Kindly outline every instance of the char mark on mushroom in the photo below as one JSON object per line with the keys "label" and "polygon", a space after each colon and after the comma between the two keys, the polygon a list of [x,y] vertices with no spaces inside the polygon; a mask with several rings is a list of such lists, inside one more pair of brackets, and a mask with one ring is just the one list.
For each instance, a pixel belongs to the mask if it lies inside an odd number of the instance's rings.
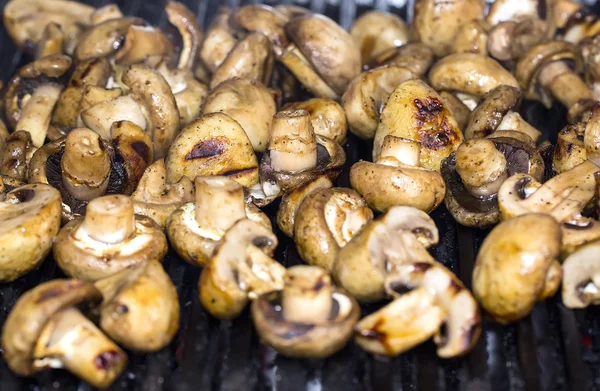
{"label": "char mark on mushroom", "polygon": [[217,137],[201,142],[195,145],[189,153],[185,156],[185,160],[201,159],[210,158],[220,155],[225,152],[226,148],[226,142],[227,140],[223,137]]}

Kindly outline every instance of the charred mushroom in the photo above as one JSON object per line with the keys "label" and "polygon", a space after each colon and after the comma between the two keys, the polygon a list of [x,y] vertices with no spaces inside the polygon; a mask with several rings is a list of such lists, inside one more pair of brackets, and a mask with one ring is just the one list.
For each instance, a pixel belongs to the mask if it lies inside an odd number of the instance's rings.
{"label": "charred mushroom", "polygon": [[28,178],[28,167],[35,150],[33,146],[30,133],[24,130],[20,130],[13,133],[5,139],[5,144],[3,150],[0,151],[0,175],[6,176],[22,182],[26,182]]}
{"label": "charred mushroom", "polygon": [[252,303],[252,316],[257,332],[263,341],[285,356],[301,358],[324,358],[334,354],[343,348],[352,335],[353,327],[360,316],[360,308],[354,299],[332,285],[329,275],[321,268],[301,265],[289,268],[285,276],[283,289],[262,295]]}
{"label": "charred mushroom", "polygon": [[76,307],[86,303],[97,303],[101,298],[101,294],[92,284],[78,280],[63,280],[59,279],[43,283],[25,293],[15,304],[4,325],[2,340],[3,355],[9,367],[18,375],[29,376],[48,368],[64,368],[81,378],[95,387],[106,388],[121,374],[127,364],[127,356],[118,346],[104,335],[91,320],[87,319]]}
{"label": "charred mushroom", "polygon": [[115,164],[112,168],[116,171],[115,175],[120,177],[120,181],[123,185],[120,192],[128,196],[133,193],[142,177],[145,170],[154,160],[154,153],[153,144],[150,136],[139,127],[131,122],[127,121],[114,122],[111,128],[112,145],[115,152]]}
{"label": "charred mushroom", "polygon": [[286,110],[305,110],[309,112],[313,129],[316,135],[324,136],[335,141],[339,144],[343,144],[346,140],[347,128],[347,124],[346,113],[341,105],[335,101],[327,98],[313,98],[308,100],[300,102],[294,102],[286,105],[281,109]]}
{"label": "charred mushroom", "polygon": [[590,117],[586,123],[577,123],[572,125],[568,125],[559,132],[556,147],[553,152],[552,165],[555,172],[561,173],[569,170],[589,159],[596,164],[600,164],[600,105],[594,105]]}
{"label": "charred mushroom", "polygon": [[68,275],[81,279],[93,281],[109,276],[131,265],[142,263],[152,260],[161,260],[167,252],[167,243],[166,238],[160,227],[149,218],[142,216],[135,216],[133,202],[129,197],[121,195],[110,195],[95,199],[87,204],[86,217],[72,221],[63,227],[56,238],[53,249],[53,255],[59,267]]}
{"label": "charred mushroom", "polygon": [[362,63],[365,64],[373,57],[378,55],[388,49],[404,45],[410,40],[410,35],[409,30],[403,20],[396,15],[390,13],[377,11],[371,11],[365,13],[355,20],[350,30],[350,33],[358,45],[361,53]]}

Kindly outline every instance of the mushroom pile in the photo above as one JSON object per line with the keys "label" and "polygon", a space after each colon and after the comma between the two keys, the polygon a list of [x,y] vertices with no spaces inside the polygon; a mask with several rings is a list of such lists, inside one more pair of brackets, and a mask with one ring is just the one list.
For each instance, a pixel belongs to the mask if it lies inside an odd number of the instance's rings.
{"label": "mushroom pile", "polygon": [[[14,43],[33,57],[8,80],[2,94],[3,119],[0,128],[0,281],[8,283],[39,267],[50,254],[68,279],[46,281],[18,299],[2,330],[2,348],[9,368],[25,377],[47,368],[65,368],[96,387],[108,387],[126,367],[127,351],[156,352],[171,343],[179,327],[179,301],[175,287],[161,263],[169,248],[200,272],[196,297],[214,318],[232,320],[249,311],[262,341],[288,357],[324,358],[341,350],[351,339],[370,354],[396,356],[432,338],[442,359],[466,354],[479,339],[483,315],[503,324],[528,316],[536,302],[553,296],[561,286],[564,305],[575,308],[600,303],[600,110],[600,21],[570,0],[552,2],[496,0],[487,11],[483,0],[458,0],[441,6],[434,0],[416,0],[412,27],[394,14],[376,11],[364,13],[347,31],[331,19],[297,6],[246,5],[237,9],[221,8],[205,31],[185,4],[169,0],[163,10],[171,28],[164,31],[141,18],[123,15],[115,3],[96,8],[69,0],[9,0],[3,12],[4,23]],[[431,254],[440,237],[430,212],[442,206],[463,226],[491,230],[480,248],[470,284],[465,284]],[[557,135],[536,127],[520,116],[523,99],[564,110],[567,124]],[[289,240],[305,264],[286,268],[276,257],[277,244]],[[379,302],[379,309],[361,317],[361,302]]]}

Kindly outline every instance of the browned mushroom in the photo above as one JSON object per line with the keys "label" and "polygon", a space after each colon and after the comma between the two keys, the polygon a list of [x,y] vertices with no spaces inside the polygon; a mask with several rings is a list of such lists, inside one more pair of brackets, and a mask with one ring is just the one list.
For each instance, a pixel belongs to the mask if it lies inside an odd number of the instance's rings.
{"label": "browned mushroom", "polygon": [[365,13],[355,20],[350,30],[350,33],[357,43],[361,53],[362,63],[365,64],[373,57],[378,55],[388,49],[404,45],[410,40],[410,36],[408,28],[402,19],[396,15],[390,13],[378,11],[371,11]]}

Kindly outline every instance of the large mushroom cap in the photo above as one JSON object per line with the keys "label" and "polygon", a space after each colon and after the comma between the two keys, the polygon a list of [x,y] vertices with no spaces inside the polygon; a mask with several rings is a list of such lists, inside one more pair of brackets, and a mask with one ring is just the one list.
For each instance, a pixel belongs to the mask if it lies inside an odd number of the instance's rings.
{"label": "large mushroom cap", "polygon": [[11,281],[39,266],[49,252],[60,225],[61,201],[60,193],[50,186],[42,184],[21,186],[9,192],[0,206],[0,281]]}

